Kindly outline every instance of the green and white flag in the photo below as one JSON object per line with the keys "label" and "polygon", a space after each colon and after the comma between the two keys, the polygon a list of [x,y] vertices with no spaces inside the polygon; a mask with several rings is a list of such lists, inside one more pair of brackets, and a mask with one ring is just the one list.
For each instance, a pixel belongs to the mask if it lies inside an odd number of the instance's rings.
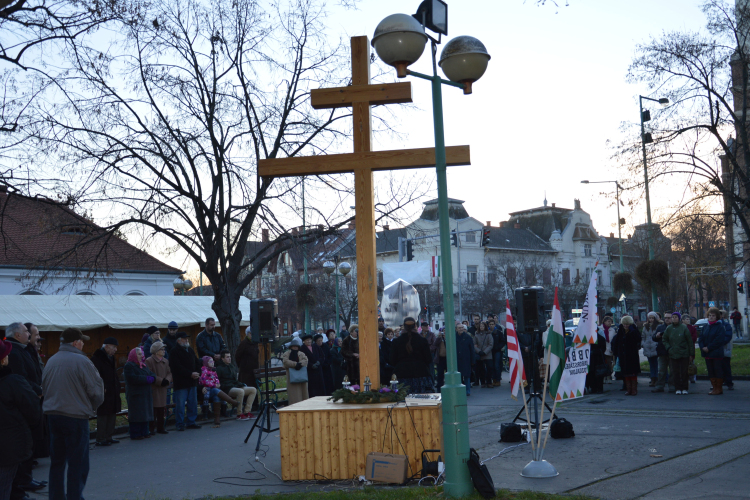
{"label": "green and white flag", "polygon": [[549,382],[550,394],[554,394],[556,400],[562,399],[558,392],[565,366],[565,353],[564,326],[558,300],[557,288],[555,288],[555,293],[554,306],[552,312],[552,320],[545,339],[545,349],[549,348],[550,354],[549,353],[548,371],[550,378]]}

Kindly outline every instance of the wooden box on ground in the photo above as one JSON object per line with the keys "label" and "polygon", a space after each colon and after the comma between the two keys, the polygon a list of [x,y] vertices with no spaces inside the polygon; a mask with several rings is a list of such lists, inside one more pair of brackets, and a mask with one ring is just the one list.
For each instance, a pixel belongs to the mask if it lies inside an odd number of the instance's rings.
{"label": "wooden box on ground", "polygon": [[[315,397],[279,410],[282,480],[347,479],[364,474],[368,452],[379,452],[407,455],[409,459],[409,476],[421,471],[421,457],[423,449],[442,449],[442,411],[440,402],[412,404],[388,403],[364,405],[333,403],[326,397]],[[437,459],[437,453],[427,455],[433,461]]]}

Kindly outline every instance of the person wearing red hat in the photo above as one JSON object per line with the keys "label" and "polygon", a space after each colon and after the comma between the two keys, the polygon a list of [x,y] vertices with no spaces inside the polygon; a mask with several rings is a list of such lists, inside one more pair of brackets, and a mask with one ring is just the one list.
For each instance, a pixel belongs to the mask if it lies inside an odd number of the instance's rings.
{"label": "person wearing red hat", "polygon": [[33,449],[32,429],[40,422],[42,415],[38,397],[24,377],[13,373],[9,365],[8,356],[13,348],[10,342],[0,340],[0,427],[3,431],[3,451],[0,455],[0,499],[6,499],[10,498],[13,482],[18,466],[32,457]]}

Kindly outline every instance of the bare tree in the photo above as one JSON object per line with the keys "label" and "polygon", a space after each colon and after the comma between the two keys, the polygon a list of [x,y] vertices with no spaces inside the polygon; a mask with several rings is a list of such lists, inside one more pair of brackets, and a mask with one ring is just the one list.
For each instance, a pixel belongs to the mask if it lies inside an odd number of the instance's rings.
{"label": "bare tree", "polygon": [[[77,203],[109,210],[103,227],[105,236],[120,230],[137,231],[140,238],[186,254],[212,284],[214,300],[213,307],[232,351],[239,342],[239,299],[248,284],[271,262],[294,245],[304,245],[336,231],[349,220],[341,214],[340,206],[351,193],[350,183],[343,175],[307,178],[307,193],[324,193],[328,204],[308,210],[316,225],[305,231],[292,233],[286,222],[300,213],[300,180],[259,178],[256,169],[258,159],[325,153],[335,148],[350,132],[348,109],[314,113],[307,100],[311,88],[347,85],[348,79],[348,52],[342,43],[330,45],[324,35],[325,7],[318,0],[291,0],[266,13],[256,0],[218,0],[209,4],[193,0],[171,0],[153,3],[134,1],[120,11],[115,21],[119,32],[109,45],[83,36],[70,41],[67,56],[73,69],[65,79],[58,79],[56,99],[38,103],[34,110],[41,118],[34,131],[37,148],[33,152],[34,162],[59,190],[67,190]],[[389,215],[417,196],[402,186],[378,207],[382,215]],[[261,227],[270,228],[271,238],[253,254],[246,255],[247,242],[257,237]],[[92,238],[83,238],[77,247],[91,243]]]}

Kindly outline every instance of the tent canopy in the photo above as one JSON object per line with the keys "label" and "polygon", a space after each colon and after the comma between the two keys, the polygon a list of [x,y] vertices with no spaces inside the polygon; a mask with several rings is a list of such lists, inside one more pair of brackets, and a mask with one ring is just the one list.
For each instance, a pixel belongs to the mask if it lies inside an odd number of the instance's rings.
{"label": "tent canopy", "polygon": [[[181,327],[204,324],[206,318],[216,316],[211,307],[215,297],[165,296],[64,295],[41,296],[37,295],[11,295],[0,298],[0,328],[19,321],[33,323],[42,331],[61,331],[69,327],[73,327],[86,330],[108,326],[114,329],[144,329],[151,325],[163,328],[171,321],[176,321]],[[240,297],[240,308],[244,313],[241,326],[249,326],[250,301],[245,297]]]}

